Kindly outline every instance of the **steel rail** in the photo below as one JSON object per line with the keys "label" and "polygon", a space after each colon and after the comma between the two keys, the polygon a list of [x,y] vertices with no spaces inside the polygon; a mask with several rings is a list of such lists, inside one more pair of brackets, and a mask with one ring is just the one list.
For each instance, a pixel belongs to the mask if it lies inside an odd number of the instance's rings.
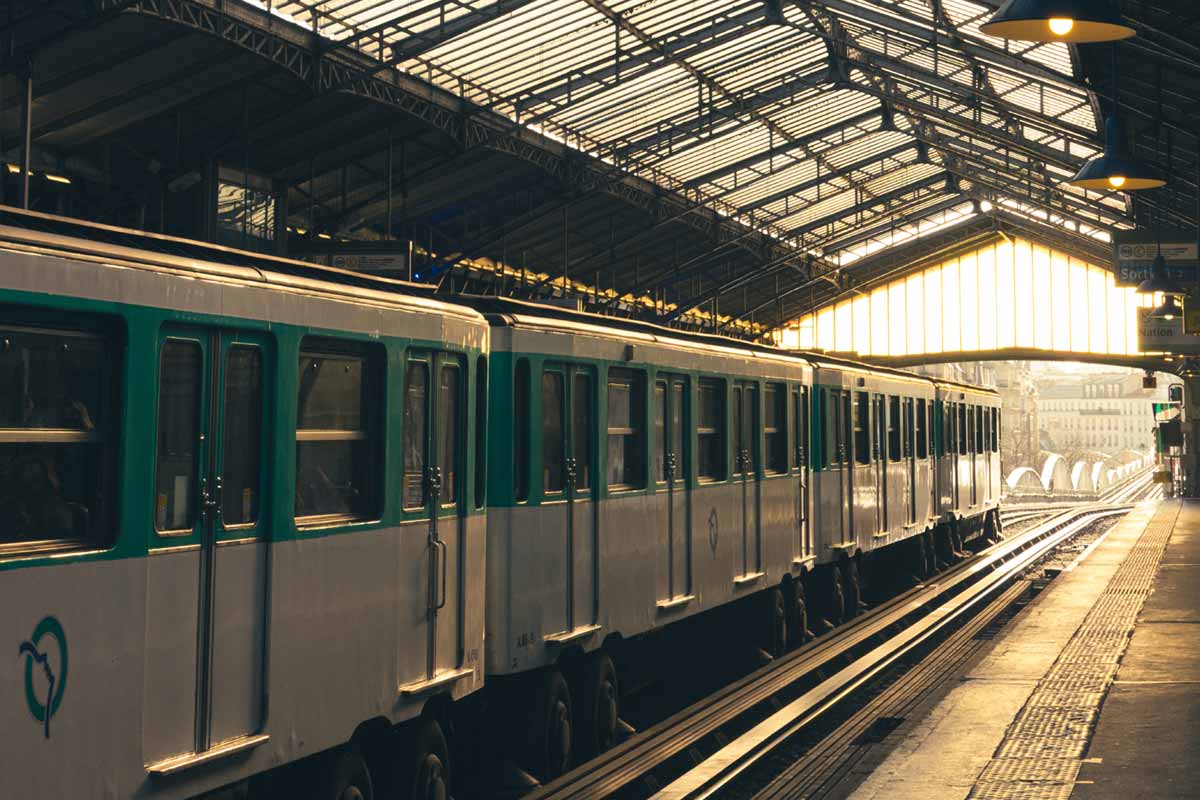
{"label": "steel rail", "polygon": [[608,752],[529,794],[529,798],[539,800],[574,797],[603,797],[622,789],[731,721],[766,702],[781,691],[846,657],[862,655],[861,651],[894,626],[921,615],[921,610],[942,598],[948,598],[1030,549],[1037,549],[1037,543],[1086,514],[1120,513],[1128,509],[1090,504],[1059,514],[1042,525],[995,545],[927,583],[920,584],[827,635],[729,685],[702,700],[622,742]]}
{"label": "steel rail", "polygon": [[805,693],[724,747],[708,759],[654,795],[655,800],[674,800],[709,797],[773,751],[781,743],[947,627],[990,602],[1016,579],[1021,572],[1059,544],[1099,518],[1127,512],[1128,507],[1108,508],[1085,507],[1061,514],[1018,539],[1025,539],[1028,545],[999,564],[991,560],[969,562],[968,574],[991,569],[967,588],[932,608],[918,620]]}

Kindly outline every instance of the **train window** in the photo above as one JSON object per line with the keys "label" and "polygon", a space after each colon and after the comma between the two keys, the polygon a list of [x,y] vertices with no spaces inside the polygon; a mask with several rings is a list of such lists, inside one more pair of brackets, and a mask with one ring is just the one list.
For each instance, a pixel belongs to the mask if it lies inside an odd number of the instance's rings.
{"label": "train window", "polygon": [[578,371],[574,376],[572,402],[572,455],[576,463],[575,487],[581,490],[591,489],[591,438],[593,414],[593,396],[591,375]]}
{"label": "train window", "polygon": [[914,445],[913,440],[915,432],[914,415],[914,404],[912,398],[904,398],[903,403],[903,416],[904,424],[903,447],[903,456],[909,458],[913,456],[914,452]]}
{"label": "train window", "polygon": [[793,428],[793,453],[796,467],[802,469],[806,467],[808,416],[808,400],[805,387],[792,391],[793,416],[795,421]]}
{"label": "train window", "polygon": [[984,429],[983,431],[984,409],[980,406],[975,406],[975,416],[974,430],[975,436],[975,447],[974,452],[981,453],[985,452],[984,443]]}
{"label": "train window", "polygon": [[611,488],[626,489],[644,488],[645,480],[643,464],[645,443],[644,390],[645,377],[643,373],[624,370],[611,370],[608,381],[608,421],[607,425],[608,445],[608,484]]}
{"label": "train window", "polygon": [[992,446],[991,448],[993,452],[1000,452],[1000,447],[999,442],[1000,438],[1001,420],[1001,410],[993,407],[992,412],[993,416],[992,439]]}
{"label": "train window", "polygon": [[101,337],[72,332],[6,327],[0,328],[0,552],[14,544],[19,551],[42,546],[50,548],[97,543],[110,532],[113,489],[113,448],[116,439],[111,428],[112,376],[110,343]]}
{"label": "train window", "polygon": [[781,384],[767,384],[765,390],[765,407],[764,430],[767,457],[766,470],[772,473],[785,473],[788,467],[787,444],[787,430],[786,387]]}
{"label": "train window", "polygon": [[666,396],[667,386],[664,381],[656,381],[654,393],[655,431],[655,467],[654,471],[655,481],[659,483],[666,483],[666,472],[665,468],[667,447],[666,434]]}
{"label": "train window", "polygon": [[444,506],[458,502],[458,472],[459,450],[458,433],[464,423],[459,412],[461,403],[460,388],[460,370],[457,364],[443,364],[441,368],[436,420],[437,440],[437,465],[442,471],[442,484],[439,499]]}
{"label": "train window", "polygon": [[703,481],[718,481],[726,479],[725,464],[726,449],[724,437],[724,429],[725,385],[723,381],[708,379],[701,379],[699,385],[699,412],[697,426],[699,457],[698,461],[699,479]]}
{"label": "train window", "polygon": [[840,463],[842,447],[841,434],[841,415],[840,392],[822,388],[823,399],[827,401],[828,412],[825,416],[826,424],[825,446],[822,453],[822,466],[834,466]]}
{"label": "train window", "polygon": [[914,421],[916,458],[921,459],[927,458],[929,453],[928,443],[927,408],[927,401],[923,398],[918,398],[916,402],[915,420]]}
{"label": "train window", "polygon": [[758,462],[758,445],[755,428],[755,421],[757,410],[757,387],[751,383],[737,383],[734,389],[734,451],[735,459],[734,470],[735,474],[748,474],[754,472]]}
{"label": "train window", "polygon": [[474,503],[476,508],[483,508],[486,504],[487,402],[488,391],[487,372],[487,357],[479,356],[476,363],[475,384],[476,391],[475,420],[474,483]]}
{"label": "train window", "polygon": [[888,407],[888,459],[895,462],[901,458],[901,418],[900,397],[890,395],[887,399]]}
{"label": "train window", "polygon": [[191,340],[169,339],[162,346],[160,358],[158,410],[156,500],[155,524],[158,531],[189,532],[194,527],[195,511],[194,495],[199,465],[200,425],[201,402],[204,383],[204,356],[200,343]]}
{"label": "train window", "polygon": [[297,411],[296,499],[295,512],[298,517],[325,515],[366,517],[375,511],[374,479],[378,473],[373,456],[372,416],[367,406],[367,398],[380,396],[367,385],[373,371],[366,355],[335,351],[321,352],[302,350],[299,359],[299,385]]}
{"label": "train window", "polygon": [[547,493],[558,493],[564,490],[564,465],[563,408],[565,402],[563,376],[560,372],[543,372],[541,380],[542,460],[543,491]]}
{"label": "train window", "polygon": [[968,412],[967,405],[961,403],[957,405],[957,421],[956,421],[958,445],[958,452],[965,455],[968,451],[967,447],[968,441],[967,420]]}
{"label": "train window", "polygon": [[870,464],[870,430],[869,421],[870,395],[866,392],[858,392],[855,397],[854,442],[855,459],[858,464]]}
{"label": "train window", "polygon": [[421,509],[427,505],[426,488],[427,443],[428,431],[427,406],[429,374],[427,362],[413,361],[408,364],[405,377],[404,407],[403,416],[404,462],[402,484],[403,505],[405,509]]}
{"label": "train window", "polygon": [[519,359],[514,372],[513,451],[513,475],[514,497],[517,503],[528,501],[529,491],[530,456],[529,451],[530,427],[530,371],[528,359]]}
{"label": "train window", "polygon": [[263,395],[263,361],[261,349],[254,346],[236,345],[229,348],[226,355],[224,386],[222,479],[222,522],[225,527],[253,524],[257,519],[260,492]]}

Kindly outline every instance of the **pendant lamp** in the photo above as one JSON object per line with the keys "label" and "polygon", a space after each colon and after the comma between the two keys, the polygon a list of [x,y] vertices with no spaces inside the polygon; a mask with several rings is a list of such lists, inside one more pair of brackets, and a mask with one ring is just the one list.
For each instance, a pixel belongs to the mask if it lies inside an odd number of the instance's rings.
{"label": "pendant lamp", "polygon": [[1122,20],[1121,16],[1105,0],[1008,0],[989,21],[979,27],[984,34],[1008,39],[1039,42],[1089,43],[1120,40],[1134,36],[1137,32]]}
{"label": "pendant lamp", "polygon": [[1109,116],[1105,124],[1105,147],[1102,153],[1087,161],[1079,171],[1068,183],[1076,187],[1100,191],[1131,191],[1155,188],[1165,185],[1165,179],[1150,166],[1136,159],[1125,156],[1122,151],[1119,120],[1114,116]]}

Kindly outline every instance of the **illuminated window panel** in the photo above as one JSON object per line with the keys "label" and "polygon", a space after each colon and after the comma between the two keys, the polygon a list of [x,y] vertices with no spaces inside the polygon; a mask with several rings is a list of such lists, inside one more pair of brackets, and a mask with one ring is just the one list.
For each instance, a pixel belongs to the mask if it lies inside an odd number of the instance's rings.
{"label": "illuminated window panel", "polygon": [[978,251],[979,349],[988,350],[997,348],[997,319],[996,288],[995,249],[992,245]]}
{"label": "illuminated window panel", "polygon": [[1033,249],[1033,281],[1034,347],[1038,349],[1052,349],[1052,319],[1055,313],[1051,301],[1051,281],[1050,254],[1047,248],[1035,245]]}
{"label": "illuminated window panel", "polygon": [[925,321],[925,340],[926,352],[933,353],[943,352],[943,336],[941,267],[933,267],[924,272],[925,292],[925,306],[927,313]]}
{"label": "illuminated window panel", "polygon": [[1051,289],[1051,302],[1054,309],[1051,320],[1053,349],[1064,351],[1071,350],[1071,321],[1075,310],[1072,301],[1070,289],[1070,267],[1068,259],[1064,254],[1054,251],[1050,255]]}
{"label": "illuminated window panel", "polygon": [[[1123,307],[1125,303],[1125,290],[1115,286],[1115,277],[1110,273],[1105,273],[1106,293],[1108,300],[1107,316],[1108,330],[1108,344],[1109,352],[1116,354],[1127,354],[1130,350],[1125,335],[1125,331]],[[1136,341],[1132,347],[1136,348]]]}
{"label": "illuminated window panel", "polygon": [[1087,280],[1087,264],[1073,257],[1069,261],[1069,268],[1068,279],[1070,290],[1070,303],[1071,341],[1069,349],[1076,352],[1087,352],[1089,348],[1088,333]]}
{"label": "illuminated window panel", "polygon": [[835,334],[834,349],[840,352],[848,352],[853,350],[852,335],[853,331],[852,320],[852,305],[849,299],[838,304],[835,309]]}
{"label": "illuminated window panel", "polygon": [[1027,242],[1018,240],[1014,245],[1014,283],[1015,339],[1017,348],[1034,348],[1033,291],[1033,271],[1032,246]]}
{"label": "illuminated window panel", "polygon": [[870,310],[871,322],[871,340],[870,353],[875,354],[886,355],[890,352],[887,340],[888,332],[888,318],[887,295],[886,291],[878,290],[870,294],[871,304]]}
{"label": "illuminated window panel", "polygon": [[916,353],[926,352],[925,345],[925,294],[924,273],[917,273],[908,277],[906,281],[906,340],[908,351]]}
{"label": "illuminated window panel", "polygon": [[834,316],[832,308],[825,308],[818,312],[816,324],[816,346],[821,349],[828,350],[834,349]]}
{"label": "illuminated window panel", "polygon": [[959,261],[960,309],[961,350],[966,351],[975,351],[979,349],[978,269],[976,255],[973,253],[962,256]]}
{"label": "illuminated window panel", "polygon": [[797,335],[798,345],[801,349],[811,349],[815,348],[815,319],[813,315],[809,314],[801,318],[798,323]]}
{"label": "illuminated window panel", "polygon": [[961,300],[959,284],[959,265],[957,259],[943,263],[941,270],[942,286],[943,350],[947,352],[954,352],[961,351],[961,321],[960,308]]}
{"label": "illuminated window panel", "polygon": [[1097,267],[1089,265],[1088,272],[1089,345],[1090,352],[1099,353],[1108,352],[1107,331],[1106,272]]}
{"label": "illuminated window panel", "polygon": [[1014,257],[1013,244],[1006,239],[995,247],[996,281],[996,306],[997,328],[996,347],[1001,348],[1011,348],[1016,346],[1016,318],[1014,302],[1015,291],[1013,261]]}
{"label": "illuminated window panel", "polygon": [[853,329],[853,349],[860,354],[864,354],[870,352],[871,329],[870,300],[867,295],[857,295],[853,301],[852,315]]}
{"label": "illuminated window panel", "polygon": [[903,280],[894,282],[888,286],[889,328],[889,355],[904,355],[908,353],[906,337],[906,311],[905,282]]}

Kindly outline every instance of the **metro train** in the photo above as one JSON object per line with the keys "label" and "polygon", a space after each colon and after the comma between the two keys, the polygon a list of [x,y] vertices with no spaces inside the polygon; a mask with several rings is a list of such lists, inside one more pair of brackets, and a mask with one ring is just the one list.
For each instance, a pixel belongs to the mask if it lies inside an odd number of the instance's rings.
{"label": "metro train", "polygon": [[926,573],[998,528],[1000,412],[995,392],[837,359],[498,298],[435,299],[419,286],[225,248],[10,209],[0,209],[0,602],[0,631],[18,654],[0,674],[1,770],[14,797],[445,797],[491,753],[539,780],[552,778],[619,739],[622,686],[637,678],[639,642],[734,613],[766,653],[776,657],[862,608],[866,574]]}

